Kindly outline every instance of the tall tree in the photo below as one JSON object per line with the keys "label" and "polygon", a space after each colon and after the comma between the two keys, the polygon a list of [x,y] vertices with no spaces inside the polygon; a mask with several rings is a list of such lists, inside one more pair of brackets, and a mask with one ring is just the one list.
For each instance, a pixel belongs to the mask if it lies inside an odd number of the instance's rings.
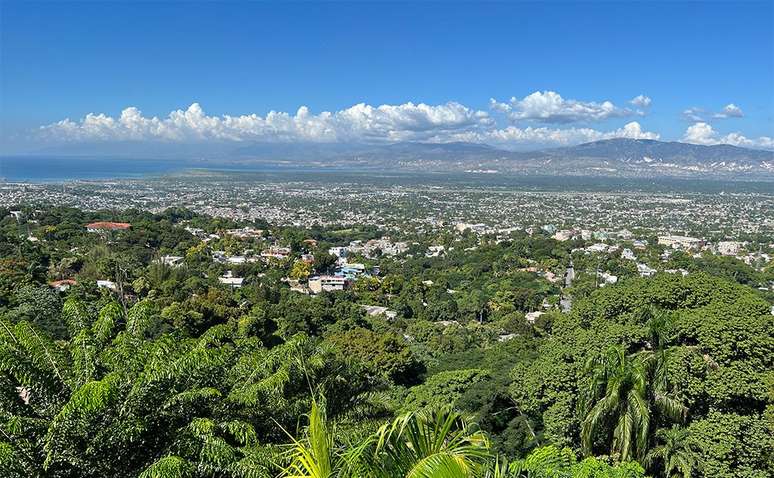
{"label": "tall tree", "polygon": [[585,453],[591,454],[597,443],[612,439],[607,448],[622,460],[643,459],[648,449],[655,414],[668,420],[682,421],[687,413],[686,408],[667,392],[663,375],[662,354],[642,354],[630,357],[623,346],[612,346],[604,353],[591,358],[584,369],[587,377],[582,392],[580,407],[585,417],[581,425],[581,441]]}

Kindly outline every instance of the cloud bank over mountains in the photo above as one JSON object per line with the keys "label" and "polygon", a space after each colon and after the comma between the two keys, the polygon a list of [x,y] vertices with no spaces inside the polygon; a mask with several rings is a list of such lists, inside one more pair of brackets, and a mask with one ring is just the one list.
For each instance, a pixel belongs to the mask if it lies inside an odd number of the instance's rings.
{"label": "cloud bank over mountains", "polygon": [[[628,102],[633,108],[618,106],[609,101],[582,101],[564,98],[554,91],[537,91],[521,99],[513,97],[505,103],[491,99],[489,111],[477,110],[456,102],[434,105],[410,103],[374,106],[362,103],[338,111],[313,113],[304,105],[294,113],[271,111],[265,115],[215,116],[207,114],[197,102],[182,110],[174,110],[166,117],[146,116],[136,107],[126,107],[118,117],[92,113],[77,121],[67,119],[41,127],[37,135],[52,142],[164,141],[173,142],[231,141],[236,142],[382,143],[412,141],[440,143],[460,141],[489,144],[508,149],[533,146],[564,146],[605,139],[619,138],[640,139],[660,139],[660,133],[645,130],[637,121],[629,121],[620,127],[606,130],[587,126],[595,122],[635,116],[644,116],[653,101],[642,93]],[[698,144],[714,144],[723,143],[756,148],[774,149],[774,139],[767,137],[749,139],[739,133],[720,135],[703,119],[688,127],[682,141]],[[742,115],[742,110],[732,103],[716,114],[715,118],[738,117]]]}
{"label": "cloud bank over mountains", "polygon": [[611,131],[601,131],[590,128],[576,128],[554,129],[546,127],[532,127],[520,128],[512,125],[502,129],[495,129],[483,132],[466,132],[453,135],[452,140],[468,142],[489,144],[506,147],[510,144],[528,143],[563,146],[614,138],[643,139],[659,140],[661,136],[657,133],[644,131],[638,122],[633,121],[618,129]]}
{"label": "cloud bank over mountains", "polygon": [[688,127],[682,139],[684,142],[703,145],[726,144],[742,147],[765,149],[774,149],[774,138],[764,136],[754,139],[748,138],[737,132],[721,135],[709,124],[705,122],[698,122]]}
{"label": "cloud bank over mountains", "polygon": [[[570,99],[565,99],[558,93],[551,91],[537,91],[521,99],[513,97],[507,102],[500,102],[494,99],[490,99],[490,104],[493,109],[507,114],[508,118],[514,121],[523,120],[534,120],[546,123],[567,123],[587,121],[599,121],[611,118],[631,116],[637,114],[644,114],[644,112],[618,107],[609,101],[597,102],[587,102]],[[641,104],[645,106],[650,105],[650,98],[641,95],[632,100],[632,104]]]}

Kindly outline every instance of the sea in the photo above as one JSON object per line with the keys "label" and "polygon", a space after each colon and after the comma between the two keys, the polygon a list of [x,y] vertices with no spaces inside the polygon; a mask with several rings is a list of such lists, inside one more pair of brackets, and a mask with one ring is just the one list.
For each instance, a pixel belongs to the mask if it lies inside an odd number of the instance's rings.
{"label": "sea", "polygon": [[166,175],[199,168],[207,168],[209,162],[192,160],[174,160],[110,158],[50,157],[10,156],[0,157],[0,181],[15,182],[58,182],[78,180],[95,180],[137,178]]}

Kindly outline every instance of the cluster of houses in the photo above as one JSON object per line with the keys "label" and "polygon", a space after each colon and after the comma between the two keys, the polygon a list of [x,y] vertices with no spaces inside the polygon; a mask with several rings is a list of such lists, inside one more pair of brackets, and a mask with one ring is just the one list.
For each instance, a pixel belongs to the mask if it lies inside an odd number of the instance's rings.
{"label": "cluster of houses", "polygon": [[208,242],[212,240],[217,240],[221,237],[217,234],[208,233],[204,230],[199,228],[194,228],[187,225],[184,229],[191,234],[204,242]]}
{"label": "cluster of houses", "polygon": [[[600,230],[594,231],[586,229],[564,229],[560,230],[550,224],[541,226],[541,230],[551,235],[552,238],[559,241],[564,241],[581,239],[585,241],[594,240],[607,240],[613,238],[617,238],[623,240],[632,240],[634,236],[632,232],[626,229],[611,232]],[[528,228],[526,231],[531,235],[535,233],[534,228]]]}
{"label": "cluster of houses", "polygon": [[[410,248],[407,242],[394,242],[388,237],[384,237],[379,239],[373,239],[365,242],[361,241],[352,241],[348,246],[344,247],[333,248],[328,252],[341,258],[340,252],[345,251],[344,258],[348,253],[353,254],[359,254],[367,258],[372,259],[377,257],[379,252],[385,256],[395,256],[406,252]],[[339,253],[333,252],[334,248]]]}
{"label": "cluster of houses", "polygon": [[[310,294],[317,294],[327,291],[346,290],[360,277],[379,273],[378,268],[367,272],[365,264],[348,262],[349,257],[356,254],[372,260],[381,256],[394,256],[406,253],[409,249],[408,242],[395,242],[386,237],[364,241],[352,241],[346,246],[331,247],[327,252],[337,258],[336,266],[332,273],[310,276],[305,284],[290,280],[293,290]],[[579,239],[605,241],[615,238],[631,242],[629,247],[598,242],[572,252],[581,250],[585,253],[614,253],[620,250],[620,258],[636,262],[637,273],[644,278],[654,275],[657,270],[639,261],[634,251],[645,249],[649,241],[634,238],[633,234],[625,229],[613,232],[582,229],[558,229],[550,223],[539,228],[556,240],[563,241]],[[755,262],[770,261],[771,257],[761,253],[748,253],[744,251],[746,243],[738,241],[721,241],[713,245],[699,238],[677,235],[660,235],[657,242],[668,249],[661,258],[666,261],[673,250],[698,253],[702,251],[711,251],[721,255],[738,257],[751,265]],[[268,263],[288,260],[292,254],[291,248],[273,245],[256,255],[249,250],[240,255],[229,255],[222,251],[212,251],[212,257],[215,262],[227,265],[237,265],[253,263],[261,260]],[[100,221],[85,225],[87,232],[103,234],[131,229],[131,223]],[[223,234],[241,239],[266,239],[265,230],[248,227],[225,230]],[[460,233],[470,231],[480,234],[492,232],[486,224],[455,224],[455,230]],[[237,277],[230,270],[217,279],[220,283],[233,288],[242,287],[245,278]],[[205,242],[220,239],[221,235],[208,233],[202,229],[185,227],[188,232]],[[157,262],[173,267],[183,265],[183,256],[166,255],[159,258]],[[554,284],[562,279],[551,272],[540,270],[536,267],[528,267],[521,270],[537,273]],[[598,271],[597,275],[601,286],[618,282],[618,277],[608,272]],[[443,245],[430,245],[425,253],[426,257],[437,257],[447,252]],[[50,283],[51,287],[63,291],[76,283],[72,278]],[[116,284],[108,280],[101,280],[96,282],[99,288],[116,290]],[[313,254],[301,254],[300,260],[307,264],[313,264],[315,259]],[[671,273],[687,274],[686,270],[665,270]],[[309,239],[304,242],[311,247],[316,246],[316,241]],[[533,228],[529,228],[525,231],[531,235],[537,231]]]}
{"label": "cluster of houses", "polygon": [[708,251],[725,256],[737,257],[743,260],[743,254],[747,243],[740,241],[720,241],[714,244],[707,243],[705,240],[693,237],[673,235],[658,236],[658,244],[663,245],[674,250],[689,251]]}
{"label": "cluster of houses", "polygon": [[250,227],[242,227],[244,228],[230,229],[225,231],[225,234],[241,239],[258,238],[262,238],[264,234],[264,230],[257,229]]}

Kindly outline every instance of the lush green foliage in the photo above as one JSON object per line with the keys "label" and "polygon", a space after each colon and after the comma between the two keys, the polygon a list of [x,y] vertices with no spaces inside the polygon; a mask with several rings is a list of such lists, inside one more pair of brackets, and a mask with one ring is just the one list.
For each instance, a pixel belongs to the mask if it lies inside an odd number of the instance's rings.
{"label": "lush green foliage", "polygon": [[[262,236],[238,239],[222,231],[246,225],[175,210],[156,215],[135,211],[91,213],[67,209],[44,209],[37,217],[39,243],[19,238],[17,221],[0,219],[0,388],[0,477],[199,477],[338,476],[393,477],[418,476],[535,477],[766,477],[774,474],[774,319],[769,296],[749,286],[765,283],[772,269],[755,270],[739,261],[673,254],[669,267],[684,267],[690,274],[639,278],[621,257],[586,255],[572,249],[583,245],[515,232],[507,241],[471,235],[414,236],[407,253],[398,256],[352,257],[382,272],[357,280],[351,290],[310,296],[291,291],[286,282],[334,267],[328,246],[383,236],[374,228],[271,228],[263,223],[251,224],[266,230]],[[226,265],[213,259],[213,251],[247,255],[276,243],[292,247],[287,261],[252,261]],[[130,220],[133,230],[103,238],[85,232],[82,224],[97,219]],[[619,284],[598,289],[589,270],[600,264],[622,276]],[[571,259],[580,277],[572,287],[560,290],[558,279]],[[216,280],[228,270],[245,279],[245,287],[231,290]],[[381,305],[397,312],[396,319],[367,315],[363,306]],[[48,287],[47,282],[67,277],[79,282],[64,293]],[[561,313],[556,305],[561,293],[575,298],[571,313]],[[206,243],[183,228],[183,224],[219,236]],[[448,252],[435,258],[424,255],[428,244],[443,244]],[[183,257],[176,268],[159,262],[163,254]],[[117,291],[96,287],[96,280],[112,280]],[[648,249],[640,255],[658,262],[660,249]],[[300,267],[300,255],[314,253],[314,262]],[[536,310],[547,311],[531,323],[525,315]]]}

